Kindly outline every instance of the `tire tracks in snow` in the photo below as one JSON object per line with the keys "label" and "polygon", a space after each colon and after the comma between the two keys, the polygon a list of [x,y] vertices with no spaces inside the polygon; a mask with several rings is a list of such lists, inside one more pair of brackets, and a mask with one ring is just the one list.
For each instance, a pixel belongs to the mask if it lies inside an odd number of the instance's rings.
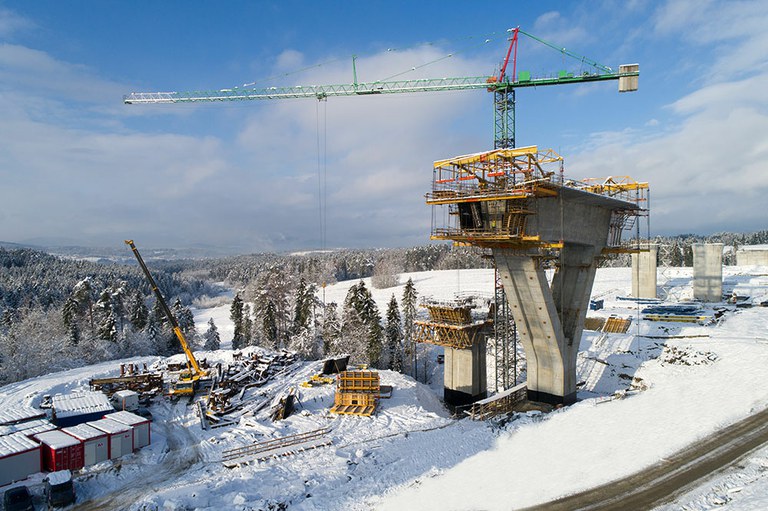
{"label": "tire tracks in snow", "polygon": [[729,467],[744,457],[768,443],[768,408],[709,436],[641,471],[627,477],[578,493],[525,509],[524,511],[589,511],[638,510],[651,509],[671,502],[678,496],[694,487],[713,475]]}
{"label": "tire tracks in snow", "polygon": [[153,427],[160,427],[165,435],[167,443],[167,452],[163,455],[159,464],[143,466],[137,477],[126,478],[122,487],[115,487],[108,495],[77,504],[77,510],[94,511],[110,511],[120,509],[129,509],[143,498],[154,494],[158,491],[165,489],[165,484],[180,478],[194,465],[203,461],[201,450],[193,435],[182,421],[187,415],[187,404],[184,400],[173,405],[172,413],[161,422],[153,422]]}

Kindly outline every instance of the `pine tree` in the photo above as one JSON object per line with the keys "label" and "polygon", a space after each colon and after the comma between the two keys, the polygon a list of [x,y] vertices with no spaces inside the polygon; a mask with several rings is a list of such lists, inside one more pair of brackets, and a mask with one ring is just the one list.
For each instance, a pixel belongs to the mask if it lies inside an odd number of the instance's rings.
{"label": "pine tree", "polygon": [[238,293],[234,298],[230,310],[230,318],[233,322],[234,328],[234,332],[232,342],[232,350],[240,350],[245,344],[243,326],[243,308],[244,304]]}
{"label": "pine tree", "polygon": [[220,336],[217,328],[212,317],[208,322],[208,328],[204,334],[204,344],[203,349],[210,351],[214,351],[220,349]]}
{"label": "pine tree", "polygon": [[194,338],[196,333],[194,320],[194,316],[190,309],[182,304],[178,297],[174,304],[172,311],[180,328],[186,337],[190,338]]}
{"label": "pine tree", "polygon": [[78,303],[73,297],[68,298],[63,307],[62,314],[64,324],[69,334],[68,338],[71,345],[78,345],[80,341],[80,330],[78,324]]}
{"label": "pine tree", "polygon": [[149,311],[145,303],[143,295],[140,291],[136,291],[130,305],[129,320],[134,330],[138,332],[145,329],[149,320]]}
{"label": "pine tree", "polygon": [[367,363],[374,368],[379,366],[383,346],[382,345],[383,330],[381,324],[381,317],[377,306],[370,291],[366,288],[362,279],[358,285],[358,291],[360,296],[359,301],[362,307],[361,315],[367,327],[365,339],[365,351],[367,358]]}
{"label": "pine tree", "polygon": [[359,363],[363,363],[367,361],[365,350],[366,345],[365,341],[368,331],[367,325],[361,313],[362,307],[359,294],[358,285],[354,285],[349,289],[344,301],[341,333],[338,351],[349,353],[352,359]]}
{"label": "pine tree", "polygon": [[[302,276],[296,289],[293,322],[292,329],[294,333],[297,333],[307,326],[309,321],[309,316],[311,311],[308,306],[307,293],[307,287],[305,279]],[[311,302],[308,303],[311,307]]]}
{"label": "pine tree", "polygon": [[386,333],[388,356],[389,356],[388,365],[389,369],[400,372],[403,372],[403,353],[402,344],[403,334],[401,324],[401,319],[397,301],[393,293],[389,303],[387,313]]}
{"label": "pine tree", "polygon": [[339,342],[341,335],[341,326],[339,322],[338,311],[338,305],[334,302],[329,302],[325,307],[323,318],[322,332],[323,350],[323,356],[327,356],[340,354],[339,346]]}
{"label": "pine tree", "polygon": [[417,371],[417,367],[416,348],[414,340],[417,299],[418,294],[411,278],[409,278],[405,286],[402,300],[403,314],[403,338],[406,364],[410,364],[411,368],[411,373],[416,379]]}
{"label": "pine tree", "polygon": [[262,330],[263,330],[267,347],[273,349],[277,349],[278,345],[278,330],[275,307],[272,301],[267,301],[264,311],[262,323]]}
{"label": "pine tree", "polygon": [[98,302],[94,305],[94,310],[97,321],[97,329],[96,333],[98,338],[109,341],[116,342],[118,339],[117,322],[114,313],[112,303],[112,294],[106,289],[100,294]]}
{"label": "pine tree", "polygon": [[251,310],[249,304],[243,304],[242,323],[242,332],[243,346],[248,346],[253,344],[253,321],[251,317]]}

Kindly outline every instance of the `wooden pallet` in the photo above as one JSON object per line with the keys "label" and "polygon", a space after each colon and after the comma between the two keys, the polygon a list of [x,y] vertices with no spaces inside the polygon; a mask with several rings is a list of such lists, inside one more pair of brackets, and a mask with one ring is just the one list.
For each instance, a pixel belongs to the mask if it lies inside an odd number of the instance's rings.
{"label": "wooden pallet", "polygon": [[608,333],[626,333],[631,323],[631,319],[626,319],[614,316],[610,316],[606,321],[603,327],[602,331]]}

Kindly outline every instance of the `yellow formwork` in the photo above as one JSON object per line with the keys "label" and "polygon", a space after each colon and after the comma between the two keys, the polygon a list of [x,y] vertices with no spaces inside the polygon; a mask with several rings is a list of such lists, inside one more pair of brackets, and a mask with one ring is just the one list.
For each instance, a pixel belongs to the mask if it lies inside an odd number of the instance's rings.
{"label": "yellow formwork", "polygon": [[369,416],[375,413],[381,390],[379,373],[375,371],[363,370],[365,371],[345,371],[337,374],[337,387],[334,402],[334,406],[330,409],[331,413],[364,416]]}

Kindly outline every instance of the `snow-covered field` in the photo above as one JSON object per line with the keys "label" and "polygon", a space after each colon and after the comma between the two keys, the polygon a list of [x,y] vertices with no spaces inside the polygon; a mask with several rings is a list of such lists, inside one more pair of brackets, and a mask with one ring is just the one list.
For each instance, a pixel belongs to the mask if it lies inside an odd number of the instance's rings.
{"label": "snow-covered field", "polygon": [[[762,381],[768,362],[768,308],[759,307],[729,311],[719,323],[708,326],[634,321],[627,335],[584,332],[579,357],[579,403],[547,415],[521,414],[509,422],[454,420],[439,402],[440,382],[429,387],[397,373],[382,371],[382,383],[394,386],[392,399],[384,399],[374,417],[334,416],[327,412],[333,401],[333,387],[300,388],[300,410],[284,421],[272,423],[263,411],[242,415],[235,426],[203,431],[192,406],[159,400],[150,408],[154,416],[152,445],[118,462],[94,466],[77,476],[79,509],[189,509],[212,510],[280,509],[313,510],[358,509],[513,509],[543,502],[633,473],[726,425],[766,407],[768,388]],[[768,449],[763,449],[679,499],[667,509],[705,510],[723,504],[729,510],[768,509]],[[492,269],[405,274],[397,288],[371,291],[382,312],[393,293],[400,300],[405,279],[412,277],[420,295],[446,299],[469,291],[490,296],[493,288]],[[292,456],[226,469],[221,463],[222,450],[320,428],[329,428],[332,445]],[[50,375],[0,388],[1,403],[37,405],[42,395],[86,387],[89,377],[117,373],[120,361]],[[637,305],[616,299],[631,292],[630,269],[599,269],[592,297],[604,298],[606,307],[589,315],[639,318]],[[757,303],[768,298],[768,268],[726,267],[724,290],[751,295]],[[691,269],[672,269],[659,276],[659,285],[677,301],[691,297]],[[318,371],[318,363],[306,363],[267,387],[269,400]],[[228,342],[228,304],[194,313],[201,330],[211,316]],[[341,304],[352,282],[341,282],[325,289],[325,300]],[[201,355],[215,361],[232,358],[227,349]]]}

